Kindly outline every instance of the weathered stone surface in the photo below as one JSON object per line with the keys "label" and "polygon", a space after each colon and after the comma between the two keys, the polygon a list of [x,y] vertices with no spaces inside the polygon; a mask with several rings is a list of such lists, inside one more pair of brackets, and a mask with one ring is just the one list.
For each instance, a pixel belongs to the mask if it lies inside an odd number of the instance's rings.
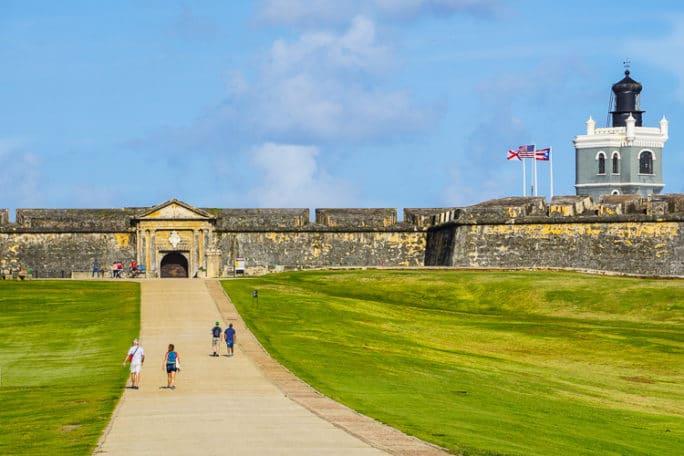
{"label": "weathered stone surface", "polygon": [[107,273],[112,262],[135,259],[148,265],[148,271],[158,271],[163,257],[180,252],[188,261],[189,276],[204,274],[210,262],[212,276],[232,274],[236,258],[244,259],[248,273],[301,268],[360,266],[432,266],[498,268],[558,268],[589,269],[649,275],[684,276],[684,194],[641,196],[635,195],[613,195],[595,203],[587,196],[555,197],[549,205],[540,197],[498,199],[463,208],[404,209],[404,222],[398,223],[395,209],[317,209],[315,223],[309,222],[309,209],[197,209],[175,199],[151,208],[63,210],[25,209],[17,211],[17,223],[9,223],[8,210],[0,210],[0,266],[4,271],[32,268],[36,277],[69,277],[73,271],[91,271],[95,258]]}
{"label": "weathered stone surface", "polygon": [[397,224],[397,214],[396,209],[370,209],[316,209],[316,223],[329,227],[346,228],[382,228],[391,226]]}
{"label": "weathered stone surface", "polygon": [[229,261],[238,257],[245,258],[248,266],[272,269],[278,266],[297,268],[310,268],[334,266],[423,266],[426,237],[426,232],[385,232],[379,231],[357,232],[325,232],[309,231],[303,232],[238,233],[219,233],[218,247],[225,261],[224,270],[231,267]]}
{"label": "weathered stone surface", "polygon": [[33,232],[116,232],[125,231],[130,228],[130,220],[139,209],[132,208],[128,209],[18,209],[15,227],[16,231]]}
{"label": "weathered stone surface", "polygon": [[587,202],[565,198],[554,200],[548,209],[548,216],[539,215],[538,206],[524,216],[526,206],[515,200],[498,200],[464,209],[459,217],[449,223],[430,228],[427,239],[426,265],[484,268],[557,268],[586,269],[655,276],[684,276],[684,213],[678,204],[684,199],[662,195],[648,200],[632,195],[615,195],[601,200],[596,211],[586,212]]}
{"label": "weathered stone surface", "polygon": [[127,261],[134,257],[134,251],[129,233],[18,233],[12,235],[0,234],[0,266],[12,269],[29,268],[33,269],[33,277],[40,278],[48,277],[65,278],[71,277],[72,271],[92,271],[95,258],[104,270],[105,274],[109,274],[111,264],[116,260]]}
{"label": "weathered stone surface", "polygon": [[438,221],[439,217],[454,209],[452,208],[404,208],[404,223],[416,226],[417,227],[425,227],[438,224],[439,223],[445,223],[447,220]]}
{"label": "weathered stone surface", "polygon": [[203,209],[216,216],[217,220],[216,229],[228,231],[261,231],[284,230],[300,228],[309,224],[309,209]]}

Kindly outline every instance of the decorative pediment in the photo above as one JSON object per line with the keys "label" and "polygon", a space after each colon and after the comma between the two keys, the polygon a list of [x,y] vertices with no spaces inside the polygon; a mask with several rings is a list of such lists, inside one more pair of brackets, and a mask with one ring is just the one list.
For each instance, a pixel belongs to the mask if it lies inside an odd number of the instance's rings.
{"label": "decorative pediment", "polygon": [[177,199],[171,199],[159,205],[138,214],[136,218],[138,220],[203,220],[214,219],[215,217],[203,210],[189,205]]}

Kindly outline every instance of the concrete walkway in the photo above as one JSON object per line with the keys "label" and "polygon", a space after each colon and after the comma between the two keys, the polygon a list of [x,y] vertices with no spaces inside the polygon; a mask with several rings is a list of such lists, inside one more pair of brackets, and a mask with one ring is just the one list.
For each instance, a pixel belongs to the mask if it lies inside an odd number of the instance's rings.
{"label": "concrete walkway", "polygon": [[[272,360],[247,329],[216,280],[160,279],[142,281],[142,315],[141,342],[146,354],[140,390],[126,390],[94,454],[129,455],[359,455],[432,455],[447,454],[439,449],[365,417],[321,395]],[[210,330],[217,319],[224,328],[230,321],[238,331],[235,357],[210,357]],[[174,343],[181,358],[182,371],[177,378],[175,390],[166,390],[166,373],[161,367],[168,343]]]}

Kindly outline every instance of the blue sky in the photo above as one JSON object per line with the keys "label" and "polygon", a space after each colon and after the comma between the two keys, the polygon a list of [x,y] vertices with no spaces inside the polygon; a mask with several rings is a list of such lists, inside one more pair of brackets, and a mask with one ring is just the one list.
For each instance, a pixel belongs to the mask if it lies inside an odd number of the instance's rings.
{"label": "blue sky", "polygon": [[[529,143],[553,147],[554,195],[574,195],[574,135],[584,134],[587,117],[593,116],[599,127],[605,126],[611,85],[623,77],[623,60],[630,58],[632,77],[645,85],[641,97],[645,126],[656,127],[664,114],[670,122],[670,138],[663,152],[665,192],[684,193],[684,8],[679,1],[631,2],[620,1],[388,0],[325,0],[197,1],[147,0],[108,2],[72,1],[0,0],[0,208],[84,208],[153,206],[173,197],[200,207],[452,207],[523,193],[520,162],[506,161],[506,149]],[[539,195],[549,196],[548,164],[538,162]]]}

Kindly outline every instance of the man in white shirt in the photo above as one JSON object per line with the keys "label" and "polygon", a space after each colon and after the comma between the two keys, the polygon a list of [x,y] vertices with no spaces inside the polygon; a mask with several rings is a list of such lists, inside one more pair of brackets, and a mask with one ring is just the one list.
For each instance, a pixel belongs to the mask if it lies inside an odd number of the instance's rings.
{"label": "man in white shirt", "polygon": [[127,361],[130,363],[131,383],[130,389],[139,389],[140,376],[145,357],[143,347],[139,345],[138,339],[134,339],[133,345],[129,350],[123,362],[124,367]]}

